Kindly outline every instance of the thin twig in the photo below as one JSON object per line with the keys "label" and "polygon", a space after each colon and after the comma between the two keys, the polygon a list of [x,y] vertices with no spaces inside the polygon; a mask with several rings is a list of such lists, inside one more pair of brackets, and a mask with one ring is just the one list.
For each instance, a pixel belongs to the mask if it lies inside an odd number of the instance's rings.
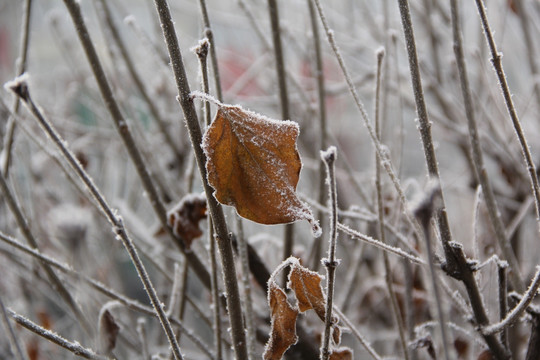
{"label": "thin twig", "polygon": [[337,237],[337,221],[337,190],[335,172],[335,163],[337,156],[337,151],[335,147],[331,146],[325,151],[321,151],[321,157],[325,164],[327,173],[327,181],[329,188],[329,197],[331,206],[329,243],[328,258],[321,260],[326,268],[327,274],[326,300],[325,321],[325,327],[323,341],[321,349],[321,360],[328,360],[330,353],[329,348],[332,323],[332,315],[334,292],[335,270],[339,263],[335,256]]}
{"label": "thin twig", "polygon": [[[498,279],[498,289],[499,311],[499,318],[501,321],[506,318],[508,312],[507,283],[507,268],[508,266],[506,262],[497,261]],[[507,329],[503,329],[500,334],[500,341],[504,346],[508,347],[508,333]]]}
{"label": "thin twig", "polygon": [[[16,64],[17,68],[16,73],[16,77],[21,75],[26,71],[27,65],[27,58],[30,33],[30,24],[32,5],[32,0],[26,0],[24,3],[24,14],[21,33],[20,44],[20,53]],[[3,162],[1,165],[1,170],[6,177],[8,177],[11,160],[15,134],[16,124],[15,118],[12,115],[8,120],[6,127],[6,133],[3,144],[2,155]],[[13,114],[18,114],[20,104],[20,100],[16,97],[13,102],[12,111]]]}
{"label": "thin twig", "polygon": [[501,321],[497,323],[483,328],[481,331],[483,334],[488,335],[494,334],[506,328],[514,323],[525,310],[536,296],[539,288],[540,288],[540,266],[537,266],[537,271],[527,290],[523,295],[520,301],[505,318]]}
{"label": "thin twig", "polygon": [[425,265],[424,260],[405,251],[399,248],[388,245],[367,235],[363,234],[358,231],[352,229],[344,224],[338,223],[338,229],[346,233],[354,238],[356,238],[370,244],[386,251],[402,257],[416,264]]}
{"label": "thin twig", "polygon": [[118,132],[135,167],[153,209],[163,227],[179,249],[184,253],[190,265],[201,281],[208,288],[210,288],[210,276],[204,265],[198,257],[192,252],[185,252],[185,245],[182,239],[174,233],[167,221],[166,210],[164,205],[153,182],[147,167],[138,148],[128,125],[113,94],[102,65],[92,41],[80,9],[80,4],[74,0],[63,0],[69,12],[97,83],[102,97]]}
{"label": "thin twig", "polygon": [[[431,127],[424,98],[419,66],[410,11],[409,9],[408,0],[398,0],[400,13],[407,46],[410,73],[418,117],[418,126],[424,151],[425,158],[429,176],[440,182],[440,178],[431,131]],[[437,222],[444,250],[447,255],[447,266],[451,268],[456,266],[450,253],[450,249],[448,244],[452,239],[443,196],[441,191],[441,205],[436,215]]]}
{"label": "thin twig", "polygon": [[429,273],[431,282],[431,289],[433,293],[441,336],[445,359],[450,360],[449,347],[449,341],[446,329],[446,315],[443,310],[442,305],[442,299],[439,292],[437,275],[434,262],[434,258],[431,241],[430,223],[433,215],[437,210],[437,203],[440,199],[441,191],[438,183],[434,183],[426,192],[423,199],[418,204],[414,210],[415,214],[422,225],[424,232],[424,236],[429,269]]}
{"label": "thin twig", "polygon": [[[318,149],[325,149],[327,146],[327,121],[326,106],[325,83],[323,63],[318,24],[315,8],[311,0],[307,0],[308,4],[309,14],[312,33],[315,59],[315,77],[317,85],[317,99],[318,109],[319,131],[319,138]],[[325,166],[322,161],[319,164],[318,174],[319,178],[318,191],[318,202],[321,204],[325,203],[327,192],[325,188]],[[320,237],[313,240],[313,261],[312,270],[316,272],[320,264],[321,251],[322,247],[323,237]],[[316,216],[322,221],[324,216],[320,210]]]}
{"label": "thin twig", "polygon": [[180,49],[167,0],[154,0],[167,46],[179,95],[177,99],[180,103],[189,132],[191,142],[197,162],[206,196],[209,210],[213,220],[217,243],[220,251],[225,289],[227,294],[226,298],[231,328],[231,333],[236,359],[247,359],[247,347],[246,338],[243,326],[242,310],[231,243],[223,210],[213,195],[213,190],[208,182],[205,165],[206,157],[201,147],[202,139],[202,134],[188,83]]}
{"label": "thin twig", "polygon": [[513,0],[512,4],[516,7],[518,15],[520,19],[520,24],[522,29],[525,48],[527,54],[527,58],[533,80],[533,90],[535,94],[536,98],[537,106],[540,106],[540,84],[537,79],[539,75],[538,70],[538,65],[536,61],[535,50],[535,45],[536,41],[534,41],[531,32],[529,18],[531,14],[527,13],[526,4],[523,0]]}
{"label": "thin twig", "polygon": [[20,325],[40,336],[70,351],[76,355],[87,359],[100,360],[106,360],[110,358],[95,353],[93,350],[83,347],[77,342],[72,342],[49,330],[37,324],[9,309],[8,310],[9,315]]}
{"label": "thin twig", "polygon": [[245,238],[242,220],[239,216],[235,217],[238,245],[238,250],[242,271],[242,281],[244,294],[245,317],[247,341],[248,341],[248,351],[249,359],[256,360],[255,347],[255,330],[254,317],[253,304],[250,281],[249,261],[248,254],[248,246],[247,239]]}
{"label": "thin twig", "polygon": [[[219,101],[223,101],[223,96],[219,69],[217,56],[216,47],[209,17],[206,4],[206,0],[199,0],[199,2],[205,29],[204,32],[204,36],[208,39],[211,62],[214,76],[214,83],[216,95]],[[204,91],[208,93],[210,91]]]}
{"label": "thin twig", "polygon": [[355,105],[360,113],[363,123],[367,130],[373,145],[377,153],[380,157],[384,168],[391,180],[398,194],[401,203],[405,210],[405,215],[418,237],[422,236],[422,232],[419,226],[408,210],[407,201],[404,192],[393,168],[387,149],[378,140],[364,105],[361,101],[354,82],[345,63],[340,50],[335,40],[334,31],[330,28],[321,4],[319,0],[312,0],[315,4],[329,43],[335,55],[346,81],[349,91],[353,97]]}
{"label": "thin twig", "polygon": [[[20,78],[15,81],[7,84],[8,88],[20,97],[46,133],[50,137],[83,182],[91,194],[98,203],[101,209],[113,227],[113,231],[122,242],[128,253],[154,308],[171,346],[177,360],[182,360],[181,352],[172,328],[161,303],[145,268],[137,252],[132,240],[129,236],[124,226],[122,218],[111,208],[90,177],[71,150],[67,148],[65,140],[59,134],[53,126],[43,115],[30,96],[28,86],[24,78]],[[78,7],[78,3],[73,5]]]}
{"label": "thin twig", "polygon": [[146,332],[146,322],[144,318],[139,318],[137,321],[137,325],[136,330],[140,340],[142,349],[142,356],[143,360],[151,360],[148,349],[148,344]]}
{"label": "thin twig", "polygon": [[128,71],[138,91],[145,102],[161,133],[166,143],[172,151],[175,156],[177,162],[179,163],[177,167],[180,171],[184,157],[172,136],[172,132],[168,129],[165,121],[157,108],[155,100],[151,99],[150,95],[146,89],[144,82],[139,75],[124,43],[120,35],[117,27],[113,20],[106,0],[100,0],[105,17],[106,22],[115,43],[118,48],[125,63]]}
{"label": "thin twig", "polygon": [[382,360],[382,358],[371,346],[355,327],[349,319],[334,305],[333,310],[346,325],[353,334],[359,341],[361,344],[371,356],[374,360]]}
{"label": "thin twig", "polygon": [[[385,270],[385,280],[395,321],[396,321],[403,354],[405,360],[409,360],[409,352],[407,346],[407,341],[405,335],[405,329],[402,316],[399,308],[393,286],[392,270],[390,264],[387,251],[382,252]],[[375,153],[375,184],[377,201],[378,223],[378,228],[379,238],[382,243],[386,243],[384,224],[385,223],[384,214],[384,206],[381,180],[380,157]],[[374,113],[375,121],[375,131],[380,142],[381,141],[380,96],[381,87],[382,65],[384,54],[384,48],[380,48],[377,52],[376,85],[375,92],[375,109]]]}
{"label": "thin twig", "polygon": [[496,73],[503,95],[507,110],[511,119],[514,130],[518,138],[530,180],[535,200],[536,214],[536,220],[540,231],[540,189],[536,169],[528,144],[515,108],[502,64],[502,54],[498,52],[494,38],[488,21],[485,7],[482,0],[475,0],[477,6],[483,29],[491,54],[491,62]]}
{"label": "thin twig", "polygon": [[[218,360],[222,360],[221,323],[221,316],[217,275],[216,248],[215,250],[216,240],[214,236],[213,222],[211,216],[208,219],[208,235],[211,271],[213,312],[214,318],[213,328],[214,332],[214,343],[216,354]],[[200,70],[202,75],[202,90],[205,94],[209,94],[209,87],[207,62],[208,50],[212,46],[207,37],[199,41],[199,44],[193,49],[197,56],[199,61]],[[204,106],[205,125],[207,129],[211,123],[210,105],[208,100],[203,102]],[[201,0],[201,8],[204,8],[203,14],[207,11],[203,0]]]}
{"label": "thin twig", "polygon": [[[156,316],[156,312],[152,307],[140,304],[139,302],[117,292],[113,289],[108,287],[100,282],[89,277],[75,270],[68,265],[63,264],[53,258],[23,244],[11,237],[0,232],[0,240],[8,244],[14,248],[37,259],[46,263],[60,271],[86,283],[96,290],[113,300],[117,300],[130,309],[151,316]],[[211,359],[215,358],[208,350],[208,345],[205,344],[198,338],[176,318],[170,316],[169,320],[176,326],[202,351]]]}
{"label": "thin twig", "polygon": [[[51,267],[40,261],[40,265],[45,272],[50,282],[52,287],[56,292],[68,306],[74,314],[83,330],[89,335],[93,334],[93,328],[80,307],[62,281],[56,274]],[[3,194],[8,206],[15,218],[16,223],[27,242],[32,248],[39,249],[38,242],[24,214],[21,206],[13,194],[3,173],[0,172],[0,193]]]}
{"label": "thin twig", "polygon": [[511,278],[513,287],[519,292],[523,292],[524,287],[520,271],[519,264],[512,248],[509,240],[505,235],[505,230],[495,198],[489,177],[485,168],[483,158],[474,111],[464,56],[459,17],[458,4],[457,0],[450,0],[451,9],[453,37],[454,39],[454,49],[458,71],[468,124],[474,170],[482,188],[490,221],[494,228],[495,236],[505,258],[511,264]]}
{"label": "thin twig", "polygon": [[2,320],[2,323],[4,327],[4,334],[6,334],[11,348],[12,353],[15,357],[16,360],[29,360],[27,353],[23,351],[18,339],[9,320],[6,309],[3,302],[0,296],[0,316]]}

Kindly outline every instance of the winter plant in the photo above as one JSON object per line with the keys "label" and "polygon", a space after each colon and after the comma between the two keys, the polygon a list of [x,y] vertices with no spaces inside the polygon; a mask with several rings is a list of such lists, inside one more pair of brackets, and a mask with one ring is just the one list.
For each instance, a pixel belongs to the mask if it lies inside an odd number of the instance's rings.
{"label": "winter plant", "polygon": [[540,359],[540,308],[536,299],[540,285],[540,188],[537,169],[540,98],[539,64],[540,2],[531,0],[394,0],[253,2],[235,1],[20,0],[0,3],[0,77],[4,86],[0,100],[0,359],[30,360],[73,358],[104,359],[377,359]]}

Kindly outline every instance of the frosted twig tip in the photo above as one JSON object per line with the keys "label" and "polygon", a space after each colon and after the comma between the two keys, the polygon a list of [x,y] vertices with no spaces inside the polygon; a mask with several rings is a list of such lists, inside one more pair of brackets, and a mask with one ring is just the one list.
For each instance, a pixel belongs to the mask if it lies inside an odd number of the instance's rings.
{"label": "frosted twig tip", "polygon": [[335,161],[335,160],[337,157],[337,150],[335,146],[331,146],[325,151],[320,150],[321,158],[322,160],[326,162],[326,163]]}
{"label": "frosted twig tip", "polygon": [[379,62],[385,55],[385,50],[384,46],[382,46],[378,48],[375,53]]}
{"label": "frosted twig tip", "polygon": [[27,73],[23,73],[23,74],[10,81],[6,82],[4,85],[5,89],[14,93],[18,96],[24,101],[25,101],[29,98],[28,81],[29,77]]}
{"label": "frosted twig tip", "polygon": [[209,47],[210,47],[210,43],[207,37],[204,38],[199,40],[198,44],[190,49],[193,52],[199,57],[207,56]]}

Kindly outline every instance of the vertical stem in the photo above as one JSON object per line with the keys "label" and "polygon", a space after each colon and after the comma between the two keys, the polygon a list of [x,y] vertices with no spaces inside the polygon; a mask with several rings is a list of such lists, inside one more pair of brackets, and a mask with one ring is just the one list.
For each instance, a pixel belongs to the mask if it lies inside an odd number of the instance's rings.
{"label": "vertical stem", "polygon": [[177,98],[181,106],[189,132],[190,138],[206,195],[209,210],[214,223],[215,234],[221,258],[225,288],[227,295],[227,305],[231,327],[231,333],[236,359],[247,359],[247,354],[246,338],[243,326],[242,311],[231,243],[223,210],[213,195],[213,190],[208,183],[205,165],[206,157],[201,147],[202,135],[193,101],[190,95],[190,89],[183,61],[168,4],[166,0],[154,0],[167,46],[179,95]]}
{"label": "vertical stem", "polygon": [[[220,310],[219,293],[217,277],[217,264],[215,250],[216,240],[214,237],[213,223],[211,215],[208,219],[208,231],[209,249],[211,264],[212,296],[214,320],[213,328],[214,332],[214,344],[216,352],[216,359],[221,360],[222,356],[221,331],[221,317]],[[208,49],[213,46],[209,43],[209,39],[205,38],[199,42],[199,45],[194,49],[199,60],[201,75],[202,73],[202,89],[205,94],[209,94],[209,87],[207,61]],[[204,105],[205,127],[210,126],[211,122],[210,106],[209,101],[205,100]]]}
{"label": "vertical stem", "polygon": [[[273,47],[275,56],[277,77],[278,81],[280,105],[281,109],[281,117],[284,121],[290,119],[289,103],[286,78],[286,72],[285,68],[281,37],[281,31],[279,23],[279,17],[277,0],[268,0],[268,7],[272,31]],[[292,255],[292,253],[294,242],[294,228],[293,224],[285,224],[284,239],[283,254],[282,258],[285,259]],[[283,282],[286,283],[287,279],[287,272],[283,273],[284,278]]]}
{"label": "vertical stem", "polygon": [[[26,0],[24,3],[24,15],[21,33],[19,55],[17,62],[16,76],[21,76],[26,70],[29,39],[30,33],[30,24],[32,4],[32,0]],[[9,168],[11,161],[12,151],[14,140],[16,124],[14,116],[11,116],[8,121],[6,128],[6,133],[3,145],[2,153],[4,154],[4,162],[0,164],[2,173],[8,178]],[[19,98],[17,97],[13,101],[12,112],[13,114],[17,115],[19,110],[20,102]]]}
{"label": "vertical stem", "polygon": [[442,307],[442,300],[439,293],[436,269],[435,268],[433,252],[431,241],[432,241],[431,237],[430,224],[433,213],[436,209],[435,203],[439,200],[437,196],[440,196],[440,189],[438,183],[426,192],[425,196],[415,209],[415,214],[422,226],[425,242],[428,261],[430,280],[437,312],[438,322],[441,335],[445,359],[448,360],[450,359],[448,344],[449,344],[446,329],[446,317]]}
{"label": "vertical stem", "polygon": [[335,172],[335,161],[337,157],[337,151],[335,147],[331,146],[325,151],[321,151],[321,158],[325,163],[328,177],[329,193],[331,207],[330,230],[329,243],[328,258],[322,260],[327,272],[327,285],[325,321],[325,328],[321,350],[321,360],[328,360],[330,353],[329,349],[332,321],[333,298],[334,292],[335,271],[338,264],[335,256],[337,236],[337,190]]}
{"label": "vertical stem", "polygon": [[148,349],[148,344],[146,332],[146,323],[145,319],[141,317],[141,318],[138,319],[136,329],[142,349],[142,356],[143,360],[151,360]]}
{"label": "vertical stem", "polygon": [[217,99],[220,101],[223,101],[223,96],[220,78],[216,49],[213,33],[208,13],[206,4],[206,0],[199,0],[203,21],[205,28],[204,33],[210,45],[210,55],[214,77],[214,82]]}
{"label": "vertical stem", "polygon": [[505,258],[511,264],[511,279],[513,287],[519,292],[525,291],[520,272],[519,265],[509,240],[505,234],[505,228],[501,219],[489,177],[485,168],[483,158],[474,111],[464,56],[462,42],[459,18],[458,4],[457,0],[450,0],[454,43],[454,49],[458,71],[468,124],[474,170],[482,188],[490,221],[493,227],[498,244]]}
{"label": "vertical stem", "polygon": [[256,339],[254,323],[253,305],[251,293],[248,248],[248,244],[244,234],[242,219],[238,216],[235,217],[236,222],[238,249],[242,271],[242,281],[244,293],[245,320],[248,345],[248,350],[249,360],[253,360],[256,359],[255,348],[255,339]]}
{"label": "vertical stem", "polygon": [[535,200],[536,214],[537,222],[540,231],[540,188],[534,162],[532,156],[513,102],[511,94],[502,65],[502,55],[498,51],[488,21],[485,7],[482,0],[475,0],[488,46],[491,53],[491,61],[496,73],[503,95],[506,106],[521,147],[522,153],[530,179],[531,185]]}
{"label": "vertical stem", "polygon": [[118,132],[134,165],[151,205],[161,224],[168,234],[188,260],[194,271],[206,287],[210,289],[210,278],[208,272],[198,257],[192,252],[185,253],[185,246],[183,241],[180,237],[176,236],[168,224],[165,208],[139,150],[128,125],[113,94],[100,60],[98,56],[85,23],[81,12],[80,5],[76,0],[63,0],[69,12],[86,55],[103,99]]}
{"label": "vertical stem", "polygon": [[432,17],[434,13],[432,6],[432,0],[423,0],[424,8],[424,16],[426,29],[428,34],[429,34],[430,44],[431,57],[433,61],[434,66],[434,70],[437,82],[441,84],[442,80],[442,76],[438,46],[437,32],[434,31]]}
{"label": "vertical stem", "polygon": [[[327,117],[326,110],[325,87],[324,73],[319,31],[315,8],[311,0],[307,0],[309,9],[309,13],[312,32],[315,57],[315,75],[317,83],[317,99],[319,111],[318,110],[320,128],[319,149],[326,149],[327,139]],[[327,192],[325,190],[325,170],[323,162],[319,162],[319,178],[318,201],[320,204],[324,204]],[[314,239],[313,263],[312,268],[316,272],[320,263],[321,252],[323,237]],[[317,216],[322,222],[323,216],[323,212],[319,211]]]}
{"label": "vertical stem", "polygon": [[538,71],[538,67],[536,62],[535,49],[533,38],[532,40],[529,19],[529,15],[526,10],[525,5],[523,0],[513,0],[513,4],[516,6],[521,25],[526,51],[532,78],[534,86],[533,90],[535,94],[536,98],[537,106],[540,106],[540,84],[537,79],[539,74]]}
{"label": "vertical stem", "polygon": [[[392,272],[387,252],[382,252],[385,270],[385,280],[387,287],[393,314],[398,327],[398,331],[404,359],[409,360],[409,355],[405,333],[405,329],[395,294],[393,286]],[[378,225],[379,241],[386,243],[384,227],[384,207],[381,182],[381,170],[380,165],[381,159],[375,151],[375,168],[376,176],[375,181],[377,197]],[[377,53],[376,85],[375,98],[375,131],[380,142],[381,141],[380,96],[382,68],[382,63],[384,56],[384,48],[381,48]]]}
{"label": "vertical stem", "polygon": [[[419,131],[420,133],[429,176],[439,181],[440,177],[431,132],[431,124],[429,120],[423,93],[418,60],[412,22],[409,7],[408,0],[398,0],[401,17],[407,48],[411,78],[419,124]],[[446,254],[451,253],[448,244],[452,239],[443,197],[441,192],[441,206],[436,217],[444,249]],[[455,264],[449,264],[450,267]]]}

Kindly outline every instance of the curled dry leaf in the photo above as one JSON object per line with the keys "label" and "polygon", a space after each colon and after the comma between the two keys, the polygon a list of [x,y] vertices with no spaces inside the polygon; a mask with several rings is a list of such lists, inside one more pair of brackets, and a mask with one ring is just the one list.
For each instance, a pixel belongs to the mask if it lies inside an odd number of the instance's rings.
{"label": "curled dry leaf", "polygon": [[99,325],[100,351],[108,355],[115,347],[117,338],[120,328],[112,315],[109,310],[105,310],[100,314]]}
{"label": "curled dry leaf", "polygon": [[353,358],[353,354],[351,349],[346,347],[342,347],[342,348],[335,349],[331,351],[329,358],[331,360],[352,360]]}
{"label": "curled dry leaf", "polygon": [[[293,290],[297,299],[300,312],[304,312],[308,310],[313,309],[321,320],[325,322],[326,305],[326,301],[321,284],[322,277],[316,272],[314,272],[302,266],[296,261],[292,266],[289,276],[289,280],[287,285],[289,289]],[[337,326],[338,320],[335,316],[332,320],[332,339],[335,345],[339,345],[341,338],[341,329]]]}
{"label": "curled dry leaf", "polygon": [[296,321],[298,314],[298,310],[290,305],[288,301],[285,292],[274,283],[272,281],[269,285],[268,299],[271,312],[271,329],[270,338],[266,346],[263,356],[264,360],[280,360],[289,347],[297,342],[296,327]]}
{"label": "curled dry leaf", "polygon": [[310,270],[302,266],[298,263],[294,263],[289,274],[289,281],[287,285],[289,289],[293,290],[297,299],[300,312],[304,312],[310,309],[314,310],[322,321],[325,321],[326,301],[321,284],[322,277],[317,273]]}
{"label": "curled dry leaf", "polygon": [[291,121],[277,121],[243,109],[239,106],[233,106],[220,104],[215,119],[204,135],[202,146],[207,157],[206,165],[209,183],[215,190],[214,195],[221,204],[234,206],[240,216],[262,224],[283,224],[305,219],[311,223],[314,235],[319,237],[321,230],[310,209],[296,196],[296,189],[302,165],[296,144],[299,131],[298,125]]}
{"label": "curled dry leaf", "polygon": [[207,204],[205,196],[201,194],[189,194],[184,196],[178,204],[168,212],[168,222],[175,234],[182,238],[184,241],[187,249],[189,249],[193,240],[201,236],[203,233],[199,226],[199,222],[207,217]]}

